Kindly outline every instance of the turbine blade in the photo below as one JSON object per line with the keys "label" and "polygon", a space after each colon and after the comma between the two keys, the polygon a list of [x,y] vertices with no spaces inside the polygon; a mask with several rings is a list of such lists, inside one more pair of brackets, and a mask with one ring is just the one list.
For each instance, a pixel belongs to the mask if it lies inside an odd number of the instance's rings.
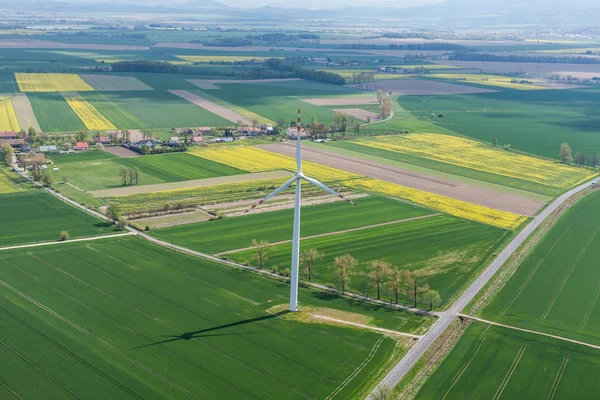
{"label": "turbine blade", "polygon": [[298,110],[297,129],[297,138],[296,153],[297,171],[302,171],[302,163],[301,142],[301,125],[300,114],[300,110]]}
{"label": "turbine blade", "polygon": [[337,192],[315,179],[307,177],[302,177],[305,179],[310,183],[332,194],[337,197],[338,197],[355,206],[357,206],[357,204],[346,197]]}
{"label": "turbine blade", "polygon": [[280,193],[289,187],[298,179],[295,175],[294,177],[285,183],[277,189],[245,211],[245,213],[247,213],[251,210],[255,208],[266,201]]}

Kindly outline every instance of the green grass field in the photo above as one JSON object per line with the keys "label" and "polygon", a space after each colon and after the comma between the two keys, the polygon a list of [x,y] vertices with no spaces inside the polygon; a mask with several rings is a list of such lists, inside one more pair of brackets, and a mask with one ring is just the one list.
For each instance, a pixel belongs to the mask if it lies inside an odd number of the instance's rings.
{"label": "green grass field", "polygon": [[[423,276],[423,281],[439,292],[442,299],[442,306],[453,297],[484,264],[492,254],[507,237],[507,232],[490,226],[474,223],[444,215],[434,217],[317,238],[302,240],[300,249],[315,248],[324,253],[324,258],[317,263],[312,279],[322,283],[333,283],[333,273],[328,267],[332,265],[335,257],[349,253],[360,262],[356,272],[365,272],[369,263],[374,260],[383,259],[402,269],[416,271]],[[265,268],[278,266],[280,270],[290,266],[291,243],[277,245],[276,251],[269,256]],[[252,258],[256,250],[243,250],[226,256],[237,261],[255,263]],[[350,286],[355,291],[360,292],[361,276],[355,276]],[[401,296],[402,303],[410,303],[409,296]],[[369,286],[368,294],[372,295],[376,292]]]}
{"label": "green grass field", "polygon": [[581,200],[564,214],[557,223],[543,238],[519,267],[511,278],[489,306],[482,311],[482,317],[507,324],[550,333],[600,345],[600,304],[597,300],[600,292],[600,271],[597,267],[600,254],[600,192],[596,191]]}
{"label": "green grass field", "polygon": [[[161,229],[152,231],[153,235],[164,240],[172,241],[186,247],[209,253],[217,253],[246,247],[250,246],[253,239],[275,242],[291,239],[292,229],[293,209],[284,210],[255,214],[249,214],[242,217],[233,217],[220,220]],[[383,197],[372,197],[360,199],[358,207],[351,207],[344,202],[339,202],[303,207],[302,212],[302,237],[332,232],[404,219],[431,214],[431,210],[426,209]]]}
{"label": "green grass field", "polygon": [[119,173],[121,167],[137,167],[140,171],[140,185],[163,183],[222,176],[244,174],[245,172],[234,168],[183,153],[175,153],[159,155],[152,155],[130,158],[120,158],[104,151],[91,151],[83,153],[50,156],[60,171],[51,171],[58,181],[67,176],[68,182],[81,189],[90,191],[121,187],[122,185]]}
{"label": "green grass field", "polygon": [[[281,319],[265,310],[287,301],[288,285],[172,252],[134,238],[121,239],[38,248],[32,251],[6,251],[0,259],[0,321],[3,328],[0,334],[3,367],[1,393],[14,393],[23,398],[52,398],[121,399],[196,398],[281,399],[325,398],[345,383],[335,399],[362,398],[371,383],[367,378],[383,368],[394,350],[395,342],[376,333],[327,325],[317,325]],[[380,311],[374,307],[301,289],[301,304],[334,308],[376,316],[376,324],[414,331],[429,323],[429,319],[396,311]],[[351,374],[359,371],[361,376],[351,380]]]}
{"label": "green grass field", "polygon": [[42,190],[32,188],[22,192],[0,194],[0,215],[2,215],[2,233],[0,237],[0,246],[6,246],[58,240],[61,231],[67,231],[72,238],[91,236],[111,233],[115,231],[114,227],[59,200]]}
{"label": "green grass field", "polygon": [[122,158],[115,161],[119,164],[128,167],[138,167],[143,174],[151,175],[166,182],[172,182],[224,176],[245,174],[246,172],[226,165],[214,162],[184,153],[171,153],[173,154],[156,155],[140,157],[126,158]]}
{"label": "green grass field", "polygon": [[417,394],[415,399],[496,399],[500,398],[513,399],[519,398],[528,399],[591,399],[600,397],[600,386],[597,378],[600,373],[600,351],[582,346],[553,339],[484,324],[473,322],[467,329],[456,346]]}
{"label": "green grass field", "polygon": [[436,123],[455,132],[491,143],[495,137],[502,144],[511,144],[513,148],[530,153],[552,158],[558,158],[561,143],[568,142],[574,152],[600,152],[600,138],[597,111],[600,105],[600,90],[592,88],[585,89],[527,91],[507,91],[470,95],[436,96],[404,96],[399,98],[400,104],[415,115],[428,120],[431,113],[444,113],[444,118],[436,118]]}
{"label": "green grass field", "polygon": [[121,92],[107,92],[103,93],[104,97],[144,123],[146,127],[155,128],[164,128],[194,126],[232,126],[231,122],[216,115],[177,96],[167,91],[159,90],[151,91]]}
{"label": "green grass field", "polygon": [[109,100],[104,94],[97,92],[88,92],[81,95],[93,106],[118,129],[138,129],[147,128],[148,126],[115,103]]}
{"label": "green grass field", "polygon": [[28,97],[32,106],[35,115],[43,132],[67,132],[85,130],[87,129],[81,120],[70,107],[60,93],[29,93]]}

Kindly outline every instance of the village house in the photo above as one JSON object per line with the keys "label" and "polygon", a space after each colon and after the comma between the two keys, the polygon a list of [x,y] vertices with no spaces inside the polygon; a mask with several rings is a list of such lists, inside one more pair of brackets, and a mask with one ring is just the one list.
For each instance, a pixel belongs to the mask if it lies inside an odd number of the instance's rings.
{"label": "village house", "polygon": [[126,147],[131,147],[140,148],[144,146],[150,148],[154,148],[159,146],[163,144],[161,142],[150,139],[146,140],[141,140],[137,142],[130,143],[126,143]]}
{"label": "village house", "polygon": [[193,144],[201,144],[205,141],[204,140],[203,136],[193,136],[191,142]]}
{"label": "village house", "polygon": [[21,134],[17,132],[7,131],[2,131],[4,132],[0,132],[0,145],[3,143],[7,143],[11,146],[16,148],[18,147],[22,147],[25,143],[24,139]]}
{"label": "village house", "polygon": [[211,135],[212,133],[212,128],[210,127],[206,127],[198,127],[195,134],[196,136],[200,136]]}
{"label": "village house", "polygon": [[94,136],[94,140],[96,144],[99,143],[103,144],[104,145],[109,145],[111,144],[111,140],[110,137],[103,135],[97,134],[99,135]]}
{"label": "village house", "polygon": [[[287,138],[292,140],[296,140],[297,138],[297,127],[290,127],[288,128],[287,129]],[[303,128],[300,129],[301,140],[310,139],[313,135],[308,131]]]}
{"label": "village house", "polygon": [[75,148],[75,150],[80,151],[85,151],[89,150],[89,144],[86,142],[77,142]]}
{"label": "village house", "polygon": [[244,127],[240,126],[237,130],[238,134],[244,136],[255,136],[266,133],[264,129],[259,127]]}
{"label": "village house", "polygon": [[172,146],[179,145],[180,143],[180,138],[176,136],[172,136],[174,137],[170,137],[167,143],[167,144]]}

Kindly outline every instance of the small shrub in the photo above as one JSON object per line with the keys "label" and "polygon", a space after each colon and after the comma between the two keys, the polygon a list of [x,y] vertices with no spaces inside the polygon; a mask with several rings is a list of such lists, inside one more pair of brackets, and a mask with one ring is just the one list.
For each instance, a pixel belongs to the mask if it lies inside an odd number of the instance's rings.
{"label": "small shrub", "polygon": [[273,273],[277,274],[278,272],[278,266],[273,266],[272,270],[271,268],[272,273]]}
{"label": "small shrub", "polygon": [[70,236],[68,232],[66,231],[62,231],[59,236],[59,241],[64,241],[69,240]]}
{"label": "small shrub", "polygon": [[150,230],[150,226],[146,225],[144,229],[144,231],[149,231]]}

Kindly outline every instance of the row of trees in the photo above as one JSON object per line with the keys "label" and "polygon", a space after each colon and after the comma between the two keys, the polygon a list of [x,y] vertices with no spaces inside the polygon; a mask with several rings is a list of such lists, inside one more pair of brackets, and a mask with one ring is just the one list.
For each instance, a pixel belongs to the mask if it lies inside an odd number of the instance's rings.
{"label": "row of trees", "polygon": [[449,60],[466,61],[508,62],[546,63],[562,63],[585,64],[600,64],[600,60],[596,58],[577,56],[559,56],[561,57],[537,55],[537,56],[513,54],[507,55],[500,55],[488,53],[468,52],[460,52],[449,56]]}
{"label": "row of trees", "polygon": [[574,164],[581,167],[595,168],[600,165],[600,155],[592,153],[588,153],[578,152],[573,157],[572,151],[568,143],[562,143],[561,146],[559,156],[560,159],[563,164]]}
{"label": "row of trees", "polygon": [[177,65],[174,65],[168,62],[156,61],[150,61],[135,60],[131,61],[119,61],[111,64],[111,68],[113,72],[141,72],[164,73],[178,73],[179,69]]}
{"label": "row of trees", "polygon": [[285,73],[290,73],[295,77],[308,80],[339,85],[343,85],[346,83],[344,78],[341,75],[329,72],[311,69],[307,69],[292,63],[288,59],[270,58],[265,61],[265,65],[269,68],[273,70]]}
{"label": "row of trees", "polygon": [[[381,300],[384,291],[389,294],[391,302],[399,304],[400,295],[408,295],[416,308],[421,300],[431,309],[435,308],[442,301],[438,292],[432,289],[425,283],[422,275],[415,271],[404,270],[383,260],[374,260],[368,265],[366,273],[356,272],[359,263],[357,259],[347,253],[346,255],[335,257],[334,262],[329,268],[332,272],[337,289],[343,294],[348,290],[354,277],[359,277],[362,295],[366,296],[367,288],[371,285],[376,291],[376,299]],[[302,272],[308,281],[311,281],[318,262],[323,259],[325,254],[314,248],[304,249],[300,254],[300,262],[302,266]],[[271,253],[276,250],[275,246],[264,240],[253,240],[252,245],[256,252],[251,259],[257,262],[258,268],[263,269]],[[289,270],[285,270],[284,275],[289,275]],[[278,271],[275,266],[272,271]]]}

